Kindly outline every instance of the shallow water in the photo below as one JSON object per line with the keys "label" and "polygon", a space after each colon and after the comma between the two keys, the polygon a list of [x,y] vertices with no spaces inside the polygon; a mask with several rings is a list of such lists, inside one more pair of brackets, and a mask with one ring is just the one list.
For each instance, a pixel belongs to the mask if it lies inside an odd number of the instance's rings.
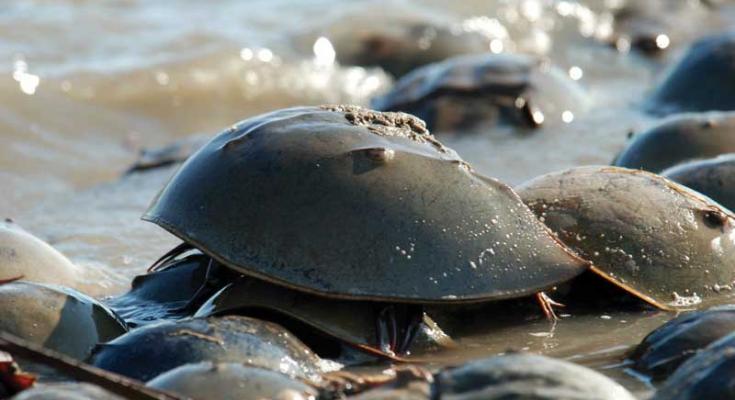
{"label": "shallow water", "polygon": [[[671,46],[660,59],[648,59],[636,53],[618,52],[594,39],[609,34],[610,10],[622,1],[503,0],[455,2],[405,0],[400,2],[266,1],[224,1],[215,6],[192,0],[175,3],[113,0],[104,2],[77,0],[18,0],[0,3],[0,93],[4,105],[0,113],[0,131],[4,145],[0,147],[0,217],[11,217],[85,267],[84,290],[98,297],[123,292],[131,279],[178,241],[158,228],[137,219],[173,170],[169,168],[120,178],[142,147],[157,146],[195,134],[212,134],[240,119],[272,109],[296,105],[332,103],[368,104],[371,97],[388,90],[393,80],[379,69],[337,65],[329,45],[313,46],[319,36],[330,36],[339,52],[339,33],[350,27],[378,25],[388,15],[439,21],[462,29],[479,30],[500,41],[502,48],[542,54],[579,79],[589,101],[587,109],[568,123],[552,125],[531,133],[502,128],[461,136],[439,131],[438,136],[481,172],[513,185],[549,171],[584,164],[608,164],[623,145],[629,132],[641,130],[655,120],[635,110],[667,65],[698,35],[724,29],[735,20],[734,7],[727,5],[714,14],[694,2],[651,0],[666,11],[666,18],[676,25],[702,28],[696,34],[682,27],[672,39]],[[466,358],[522,348],[576,360],[604,371],[642,394],[647,385],[616,367],[625,351],[671,314],[618,312],[602,315],[573,315],[558,322],[553,330],[545,320],[465,338],[461,350],[436,356],[437,363],[456,363]]]}

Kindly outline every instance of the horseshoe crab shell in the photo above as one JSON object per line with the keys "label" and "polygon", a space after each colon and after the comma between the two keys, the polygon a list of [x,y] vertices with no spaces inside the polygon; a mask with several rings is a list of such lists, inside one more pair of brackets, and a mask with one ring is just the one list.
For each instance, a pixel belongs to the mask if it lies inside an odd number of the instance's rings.
{"label": "horseshoe crab shell", "polygon": [[683,164],[664,170],[661,175],[678,183],[688,187],[709,197],[731,210],[735,209],[735,154],[727,154],[715,158],[695,161]]}
{"label": "horseshoe crab shell", "polygon": [[592,263],[592,271],[649,303],[662,309],[694,306],[722,292],[727,293],[735,279],[735,215],[701,194],[656,175],[643,171],[612,167],[593,167],[576,168],[544,175],[521,185],[517,189],[524,202],[567,244]]}
{"label": "horseshoe crab shell", "polygon": [[[267,310],[294,319],[342,342],[363,347],[379,348],[376,344],[377,335],[375,317],[384,304],[368,301],[336,301],[279,286],[257,279],[242,277],[241,279],[229,285],[210,298],[196,313],[194,317],[207,317],[217,315],[225,315],[250,310]],[[412,345],[411,350],[416,350],[420,347],[447,348],[454,346],[454,342],[442,331],[430,317],[424,315],[422,326],[417,333],[417,338]]]}
{"label": "horseshoe crab shell", "polygon": [[623,151],[616,158],[614,165],[627,168],[642,169],[658,173],[667,168],[692,160],[713,157],[721,154],[735,151],[735,113],[713,113],[688,114],[668,119],[643,133],[634,136]]}
{"label": "horseshoe crab shell", "polygon": [[182,395],[192,399],[224,400],[235,399],[245,400],[274,399],[317,399],[318,391],[313,387],[275,371],[234,363],[219,363],[204,362],[183,365],[160,375],[146,384],[151,387]]}
{"label": "horseshoe crab shell", "polygon": [[648,109],[655,114],[667,114],[690,111],[729,110],[735,110],[735,32],[729,32],[702,39],[691,46],[684,56],[671,70],[649,99]]}
{"label": "horseshoe crab shell", "polygon": [[[380,14],[365,18],[364,12],[357,15],[342,16],[337,24],[327,30],[325,36],[329,37],[334,46],[337,59],[343,65],[378,66],[395,77],[403,76],[416,68],[454,56],[462,54],[488,52],[490,47],[490,39],[485,34],[457,29],[453,26],[414,16]],[[381,20],[379,24],[375,23],[376,19]]]}
{"label": "horseshoe crab shell", "polygon": [[735,331],[735,306],[720,306],[704,311],[687,313],[667,322],[646,336],[636,348],[631,357],[635,361],[634,368],[639,371],[658,379],[664,378],[669,375],[681,364],[711,343]]}
{"label": "horseshoe crab shell", "polygon": [[735,333],[731,333],[711,344],[683,363],[659,388],[652,400],[689,400],[712,399],[732,399],[735,395]]}
{"label": "horseshoe crab shell", "polygon": [[0,280],[16,278],[22,276],[24,280],[30,281],[68,286],[74,286],[79,279],[80,271],[69,259],[45,242],[24,230],[10,219],[0,221]]}
{"label": "horseshoe crab shell", "polygon": [[518,353],[476,360],[459,367],[445,370],[435,376],[437,389],[441,394],[441,399],[486,399],[490,400],[513,399],[535,399],[539,400],[566,399],[631,400],[635,399],[626,389],[611,379],[591,369],[565,361],[537,355]]}
{"label": "horseshoe crab shell", "polygon": [[87,357],[97,343],[114,339],[127,331],[127,326],[111,311],[93,299],[71,289],[22,281],[0,284],[0,331],[5,331],[34,343],[81,360]]}
{"label": "horseshoe crab shell", "polygon": [[22,392],[11,398],[14,400],[125,400],[124,398],[109,392],[97,386],[88,383],[68,382],[63,382],[59,383],[53,383],[38,385]]}
{"label": "horseshoe crab shell", "polygon": [[98,346],[90,358],[90,363],[98,367],[136,379],[146,381],[181,365],[205,361],[220,362],[246,362],[253,366],[279,371],[292,377],[318,382],[323,366],[319,358],[289,332],[277,324],[256,319],[238,316],[228,316],[219,318],[192,319],[148,325],[134,330],[112,341]]}
{"label": "horseshoe crab shell", "polygon": [[560,70],[545,61],[533,56],[514,54],[484,54],[453,57],[441,62],[428,65],[414,71],[397,82],[393,89],[384,96],[374,99],[372,106],[381,111],[401,111],[413,114],[426,121],[429,129],[436,131],[451,131],[489,127],[502,123],[528,128],[535,128],[545,123],[563,121],[563,113],[573,116],[583,109],[585,97],[580,87]]}
{"label": "horseshoe crab shell", "polygon": [[430,135],[420,120],[403,113],[381,113],[353,106],[327,106],[286,109],[248,119],[221,133],[188,160],[158,196],[143,218],[156,223],[236,271],[296,289],[331,297],[416,303],[480,301],[529,295],[569,279],[586,270],[587,265],[556,240],[507,185],[475,173],[464,161]]}

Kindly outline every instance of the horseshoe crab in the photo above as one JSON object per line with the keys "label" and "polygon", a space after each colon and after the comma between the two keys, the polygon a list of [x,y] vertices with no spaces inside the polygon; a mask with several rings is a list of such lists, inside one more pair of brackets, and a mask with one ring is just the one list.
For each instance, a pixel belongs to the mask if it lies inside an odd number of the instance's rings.
{"label": "horseshoe crab", "polygon": [[666,323],[647,335],[637,347],[630,358],[635,361],[634,368],[657,379],[667,376],[673,372],[679,365],[708,345],[735,330],[735,306],[722,306],[699,312],[688,313]]}
{"label": "horseshoe crab", "polygon": [[[271,284],[265,281],[243,276],[210,298],[194,316],[203,317],[243,312],[256,312],[261,311],[278,314],[269,318],[281,316],[305,324],[330,337],[336,338],[340,342],[368,351],[382,335],[387,335],[385,331],[398,328],[393,326],[376,326],[374,317],[387,310],[392,310],[388,304],[378,302],[362,301],[337,302],[321,297]],[[407,337],[412,341],[410,349],[419,351],[428,349],[453,347],[454,343],[428,315],[423,314],[421,324],[412,337]],[[390,347],[409,348],[408,344],[383,343],[382,352],[390,353]],[[279,321],[287,326],[287,322]]]}
{"label": "horseshoe crab", "polygon": [[314,387],[276,371],[243,365],[238,363],[218,363],[204,362],[195,364],[187,364],[176,368],[162,374],[147,383],[151,387],[180,394],[192,399],[218,400],[237,399],[244,400],[275,399],[316,399],[319,393]]}
{"label": "horseshoe crab", "polygon": [[647,107],[650,112],[656,114],[669,114],[690,111],[735,110],[735,33],[730,32],[708,37],[693,44],[678,63],[668,73],[662,82],[653,93],[648,101]]}
{"label": "horseshoe crab", "polygon": [[664,170],[661,175],[676,182],[699,192],[711,198],[731,210],[735,209],[735,154],[727,154],[710,159],[695,161],[683,164]]}
{"label": "horseshoe crab", "polygon": [[574,168],[541,176],[519,186],[517,190],[523,200],[545,224],[555,231],[560,239],[592,263],[590,270],[610,282],[656,307],[666,310],[699,306],[702,301],[730,291],[735,280],[735,215],[699,193],[654,174],[643,171],[612,167],[591,166]]}
{"label": "horseshoe crab", "polygon": [[546,399],[550,400],[561,399],[631,400],[635,399],[627,390],[614,381],[595,371],[572,363],[547,357],[528,354],[509,354],[471,362],[459,367],[445,370],[435,375],[436,385],[442,399],[488,399]]}
{"label": "horseshoe crab", "polygon": [[711,399],[731,399],[735,397],[735,334],[731,333],[706,347],[681,365],[664,383],[655,394],[652,400],[688,400]]}
{"label": "horseshoe crab", "polygon": [[80,360],[88,356],[95,345],[112,339],[126,333],[127,326],[111,311],[93,299],[71,289],[22,281],[15,282],[0,284],[0,331],[4,331]]}
{"label": "horseshoe crab", "polygon": [[124,400],[124,398],[116,395],[94,385],[86,383],[52,383],[37,386],[24,391],[12,398],[14,400]]}
{"label": "horseshoe crab", "polygon": [[355,17],[342,17],[337,25],[328,30],[326,34],[333,44],[338,62],[343,65],[378,66],[395,77],[400,77],[421,66],[461,54],[489,52],[490,48],[490,38],[481,33],[463,30],[431,21],[403,16],[379,15],[380,24],[375,24],[375,19],[365,17],[364,12]]}
{"label": "horseshoe crab", "polygon": [[735,135],[732,134],[735,129],[735,113],[714,113],[688,114],[668,119],[643,133],[634,136],[623,151],[617,156],[613,164],[617,166],[635,169],[643,169],[658,173],[665,169],[687,161],[704,158],[710,158],[724,153],[735,152]]}
{"label": "horseshoe crab", "polygon": [[142,149],[137,160],[133,164],[125,173],[128,174],[135,173],[168,166],[182,162],[204,145],[210,139],[204,135],[195,135],[177,141],[171,144],[161,147],[149,149]]}
{"label": "horseshoe crab", "polygon": [[319,373],[323,371],[324,363],[301,342],[277,324],[241,316],[229,316],[203,319],[199,318],[148,325],[134,330],[110,342],[97,346],[89,360],[95,366],[139,380],[146,381],[181,365],[205,361],[218,362],[242,362],[247,360],[248,365],[279,371],[289,376],[316,382],[320,380]]}
{"label": "horseshoe crab", "polygon": [[75,286],[79,273],[78,268],[62,254],[45,242],[24,230],[10,219],[0,220],[0,280],[21,277],[25,280],[30,281],[68,286]]}
{"label": "horseshoe crab", "polygon": [[[189,315],[187,308],[198,307],[202,305],[191,300],[200,293],[203,298],[215,293],[241,274],[228,270],[220,270],[218,276],[219,282],[207,278],[207,273],[211,258],[202,254],[188,254],[177,259],[173,262],[165,263],[146,274],[137,276],[132,281],[131,290],[123,295],[108,300],[107,304],[131,325],[135,326],[147,324],[165,319],[178,319]],[[206,283],[208,289],[205,294],[201,286]]]}
{"label": "horseshoe crab", "polygon": [[[222,265],[241,273],[295,290],[335,299],[388,302],[408,312],[404,323],[382,321],[388,326],[402,325],[388,343],[409,343],[421,314],[412,304],[478,302],[529,296],[586,271],[587,263],[558,242],[506,185],[476,173],[463,160],[429,134],[422,121],[404,113],[382,113],[353,106],[324,106],[286,109],[248,119],[219,134],[184,164],[155,200],[143,218],[161,226],[211,257],[213,266]],[[386,312],[379,319],[394,319],[395,313]],[[173,250],[163,260],[176,257],[178,250]]]}
{"label": "horseshoe crab", "polygon": [[652,2],[629,2],[614,12],[614,23],[613,32],[609,40],[610,44],[620,51],[626,51],[631,48],[649,56],[657,56],[671,45],[670,32],[674,31],[665,18],[665,13],[661,4]]}
{"label": "horseshoe crab", "polygon": [[533,56],[516,54],[485,54],[453,57],[444,61],[428,65],[414,71],[397,82],[390,92],[373,100],[372,104],[375,109],[386,111],[403,111],[417,116],[427,122],[429,129],[436,131],[476,130],[504,124],[526,128],[536,128],[544,124],[569,121],[585,107],[585,97],[580,87],[563,72],[546,61]]}

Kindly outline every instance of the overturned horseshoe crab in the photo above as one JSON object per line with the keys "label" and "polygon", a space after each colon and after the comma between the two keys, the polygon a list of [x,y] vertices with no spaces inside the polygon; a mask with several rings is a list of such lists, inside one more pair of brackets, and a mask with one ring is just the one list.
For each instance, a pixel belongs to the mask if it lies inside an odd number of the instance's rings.
{"label": "overturned horseshoe crab", "polygon": [[735,152],[735,113],[713,113],[687,114],[670,118],[642,133],[634,135],[626,147],[616,158],[613,164],[617,166],[635,169],[643,169],[653,172],[659,173],[663,170],[685,162],[698,159],[714,157],[724,153]]}
{"label": "overturned horseshoe crab", "polygon": [[661,175],[678,183],[688,187],[709,197],[731,210],[735,210],[735,154],[728,154],[719,156],[715,158],[695,161],[679,165],[662,171]]}
{"label": "overturned horseshoe crab", "polygon": [[246,362],[250,365],[278,371],[292,377],[318,382],[324,365],[319,358],[289,332],[277,324],[241,316],[228,316],[203,319],[199,318],[148,325],[134,330],[112,341],[98,346],[88,361],[95,366],[139,380],[146,381],[181,365],[205,361],[220,362]]}
{"label": "overturned horseshoe crab", "polygon": [[[379,313],[380,323],[399,327],[392,330],[388,343],[409,343],[422,317],[421,307],[413,306],[429,303],[482,302],[533,295],[584,272],[588,264],[560,243],[506,185],[476,173],[454,153],[435,139],[420,120],[403,113],[382,113],[353,106],[327,106],[286,109],[248,119],[221,133],[187,161],[159,195],[143,218],[155,223],[184,240],[186,245],[165,255],[163,263],[194,247],[209,255],[213,269],[223,267],[291,289],[333,299],[386,302],[407,312]],[[402,323],[385,321],[398,314],[408,314]]]}
{"label": "overturned horseshoe crab", "polygon": [[22,281],[0,284],[0,331],[5,331],[21,338],[80,360],[86,358],[97,344],[116,338],[127,331],[127,326],[111,311],[93,299],[71,289]]}
{"label": "overturned horseshoe crab", "polygon": [[585,96],[580,87],[563,72],[545,61],[533,56],[514,54],[485,54],[460,56],[425,66],[400,79],[390,92],[373,100],[372,107],[384,111],[402,111],[415,115],[424,120],[431,131],[456,131],[466,129],[473,130],[492,127],[499,123],[526,128],[536,128],[542,125],[564,121],[569,122],[585,107]]}
{"label": "overturned horseshoe crab", "polygon": [[729,292],[735,279],[735,216],[728,210],[698,193],[659,176],[643,171],[612,167],[592,167],[574,168],[541,176],[516,187],[522,199],[546,225],[556,232],[559,238],[592,263],[591,271],[654,306],[665,310],[696,307],[704,301]]}
{"label": "overturned horseshoe crab", "polygon": [[650,112],[656,114],[668,114],[691,111],[730,110],[735,110],[735,33],[729,32],[702,39],[692,45],[682,58],[669,72],[663,81],[653,93],[648,102],[647,107]]}

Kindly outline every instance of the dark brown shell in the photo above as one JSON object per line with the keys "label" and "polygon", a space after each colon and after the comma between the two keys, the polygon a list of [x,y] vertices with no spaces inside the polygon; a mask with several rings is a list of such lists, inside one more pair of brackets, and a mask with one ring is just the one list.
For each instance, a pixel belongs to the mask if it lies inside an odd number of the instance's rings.
{"label": "dark brown shell", "polygon": [[381,113],[352,106],[290,108],[246,120],[223,132],[190,158],[161,192],[143,218],[161,226],[230,267],[246,274],[297,289],[333,297],[404,302],[442,302],[479,301],[526,296],[569,279],[584,271],[588,265],[559,243],[507,185],[475,173],[464,161],[429,134],[420,120],[403,113]]}
{"label": "dark brown shell", "polygon": [[559,238],[592,263],[592,270],[655,306],[665,309],[681,307],[691,308],[716,295],[729,293],[735,278],[735,215],[702,195],[659,176],[647,172],[613,167],[579,167],[538,177],[517,188],[522,198],[543,222],[558,234]]}
{"label": "dark brown shell", "polygon": [[658,173],[667,168],[692,160],[713,157],[724,153],[735,152],[735,113],[714,113],[688,114],[668,119],[646,131],[634,136],[623,151],[616,158],[613,165],[635,169],[643,169]]}

